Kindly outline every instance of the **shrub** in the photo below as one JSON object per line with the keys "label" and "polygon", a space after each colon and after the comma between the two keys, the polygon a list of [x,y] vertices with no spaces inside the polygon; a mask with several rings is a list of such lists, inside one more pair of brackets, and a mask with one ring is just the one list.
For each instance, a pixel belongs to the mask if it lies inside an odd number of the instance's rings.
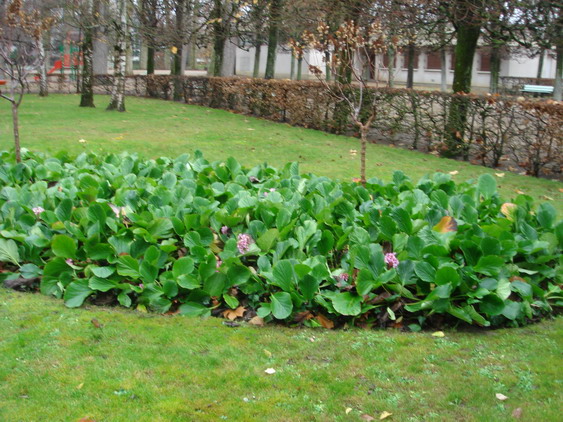
{"label": "shrub", "polygon": [[408,326],[415,330],[424,325],[460,321],[481,326],[518,325],[551,312],[561,304],[561,249],[563,242],[563,222],[557,221],[555,209],[548,203],[535,208],[531,198],[522,194],[508,204],[497,195],[495,179],[485,174],[475,183],[454,183],[449,175],[438,173],[414,183],[401,172],[395,172],[391,184],[370,178],[366,186],[310,175],[300,175],[295,162],[278,171],[265,165],[246,170],[232,158],[224,162],[208,162],[199,154],[145,161],[129,154],[101,156],[83,154],[72,160],[62,154],[57,158],[28,154],[22,164],[14,164],[5,152],[0,161],[0,257],[4,280],[40,279],[40,292],[64,299],[67,306],[78,307],[87,299],[102,303],[119,302],[122,306],[193,315],[225,314],[328,326],[345,323],[372,326]]}

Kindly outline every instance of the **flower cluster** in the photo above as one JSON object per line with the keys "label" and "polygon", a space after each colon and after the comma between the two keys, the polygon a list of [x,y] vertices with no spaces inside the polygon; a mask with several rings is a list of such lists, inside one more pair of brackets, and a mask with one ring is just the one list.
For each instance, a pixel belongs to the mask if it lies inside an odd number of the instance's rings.
{"label": "flower cluster", "polygon": [[254,242],[253,238],[250,235],[242,233],[244,234],[239,234],[237,240],[237,247],[240,253],[244,254],[248,251],[250,247]]}
{"label": "flower cluster", "polygon": [[392,252],[393,253],[386,253],[384,257],[384,260],[386,264],[387,264],[389,268],[395,268],[399,265],[399,261],[396,256],[396,253]]}
{"label": "flower cluster", "polygon": [[37,216],[38,216],[45,211],[45,209],[39,206],[37,207],[32,208],[33,213]]}

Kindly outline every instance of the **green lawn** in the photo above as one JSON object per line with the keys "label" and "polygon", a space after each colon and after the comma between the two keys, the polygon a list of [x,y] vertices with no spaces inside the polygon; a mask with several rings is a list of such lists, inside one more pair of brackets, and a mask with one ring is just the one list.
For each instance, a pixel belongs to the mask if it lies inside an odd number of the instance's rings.
{"label": "green lawn", "polygon": [[[222,160],[232,156],[248,167],[265,161],[279,168],[289,161],[300,161],[302,171],[344,179],[359,177],[359,156],[350,154],[350,150],[359,150],[359,140],[349,137],[339,136],[235,114],[225,111],[143,98],[126,98],[127,113],[112,113],[104,111],[109,99],[103,96],[96,96],[97,109],[82,109],[78,107],[79,97],[74,95],[52,95],[46,98],[28,95],[20,108],[22,145],[32,150],[55,153],[63,150],[75,154],[87,149],[97,152],[115,152],[122,151],[137,152],[147,157],[172,156],[201,149],[209,160]],[[515,196],[517,189],[539,199],[551,198],[559,212],[563,211],[563,183],[528,177],[436,157],[429,155],[381,145],[369,145],[367,176],[390,180],[393,171],[399,169],[415,179],[436,171],[459,172],[453,177],[458,180],[474,179],[484,172],[506,174],[502,177],[496,176],[501,192],[508,198]],[[12,148],[11,119],[7,100],[0,103],[0,149]],[[78,143],[80,139],[88,140],[85,145]]]}
{"label": "green lawn", "polygon": [[[334,331],[280,327],[225,327],[220,319],[193,319],[145,314],[133,311],[92,307],[68,310],[61,301],[35,294],[20,294],[0,288],[0,421],[144,421],[333,421],[362,421],[367,413],[377,420],[383,411],[394,414],[386,420],[405,421],[511,421],[514,410],[521,409],[520,421],[558,421],[563,411],[561,352],[563,344],[563,322],[561,318],[522,328],[492,331],[446,332],[442,339],[431,334],[351,329]],[[349,153],[360,146],[357,140],[204,108],[153,100],[127,98],[127,114],[104,112],[107,98],[97,97],[98,109],[79,109],[77,96],[54,96],[44,99],[27,95],[21,108],[22,144],[29,149],[53,153],[61,150],[76,154],[85,148],[94,151],[136,151],[145,156],[177,155],[200,148],[208,159],[223,159],[231,155],[247,166],[264,161],[279,167],[290,160],[300,161],[302,170],[344,179],[358,176],[358,158]],[[414,178],[433,171],[458,171],[455,180],[474,178],[488,169],[378,145],[370,145],[368,175],[390,179],[393,169],[401,169]],[[549,196],[562,211],[561,183],[508,174],[497,179],[505,196],[512,196],[517,189],[536,197]],[[10,119],[7,102],[0,102],[0,148],[12,148]],[[494,397],[497,392],[509,397],[504,402]],[[277,372],[270,376],[263,371],[273,367]],[[103,327],[98,329],[91,321],[95,318]]]}
{"label": "green lawn", "polygon": [[[515,409],[522,408],[522,421],[560,421],[563,402],[561,360],[563,320],[559,319],[523,328],[481,332],[447,332],[444,338],[433,337],[430,333],[362,330],[334,331],[275,327],[226,327],[216,317],[205,320],[142,314],[137,312],[90,307],[83,309],[66,309],[60,301],[39,295],[16,293],[0,288],[0,421],[75,421],[85,417],[97,421],[215,421],[225,419],[235,421],[361,421],[364,413],[378,418],[384,410],[393,414],[389,421],[509,421]],[[497,400],[497,392],[509,397],[506,401]],[[94,318],[104,327],[98,329],[90,322]],[[273,367],[277,373],[268,376],[264,371]]]}

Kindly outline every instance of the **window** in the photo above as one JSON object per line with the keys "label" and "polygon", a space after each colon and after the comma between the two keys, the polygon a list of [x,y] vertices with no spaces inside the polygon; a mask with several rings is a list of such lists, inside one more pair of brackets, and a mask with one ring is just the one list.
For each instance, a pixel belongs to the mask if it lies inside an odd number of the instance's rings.
{"label": "window", "polygon": [[[408,51],[405,51],[402,55],[402,69],[408,69]],[[414,57],[414,62],[413,69],[418,69],[419,63],[419,57],[420,55],[418,50],[415,50]]]}
{"label": "window", "polygon": [[479,71],[486,72],[490,72],[491,68],[491,56],[490,52],[484,51],[479,54],[480,61],[479,59]]}
{"label": "window", "polygon": [[[387,54],[383,54],[382,67],[384,68],[388,68],[389,66],[389,55]],[[395,55],[395,64],[396,66],[397,59],[397,55]]]}
{"label": "window", "polygon": [[426,69],[433,70],[440,70],[441,68],[441,52],[435,51],[431,51],[427,53],[427,62]]}

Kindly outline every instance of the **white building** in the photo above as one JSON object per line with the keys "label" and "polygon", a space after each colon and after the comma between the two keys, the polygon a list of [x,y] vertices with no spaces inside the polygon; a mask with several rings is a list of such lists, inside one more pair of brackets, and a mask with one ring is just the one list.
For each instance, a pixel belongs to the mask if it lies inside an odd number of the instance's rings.
{"label": "white building", "polygon": [[[414,86],[434,86],[439,87],[441,82],[441,61],[439,52],[421,49],[415,53]],[[522,52],[521,54],[512,54],[508,57],[501,60],[500,77],[528,78],[536,78],[539,61],[539,56],[531,58]],[[473,87],[485,89],[489,87],[490,75],[490,54],[487,48],[480,48],[474,56],[472,81]],[[236,75],[252,76],[254,65],[255,48],[244,50],[237,47],[236,58]],[[289,48],[279,47],[277,54],[275,68],[275,77],[279,79],[288,79],[291,74],[291,55]],[[315,79],[309,71],[309,64],[317,66],[324,71],[322,56],[318,51],[307,51],[302,64],[302,79]],[[394,80],[398,86],[405,85],[407,78],[407,67],[406,55],[400,53],[395,57]],[[542,78],[555,79],[556,59],[554,51],[545,51]],[[388,79],[388,59],[384,56],[377,56],[376,61],[379,81],[385,84]],[[452,51],[448,51],[446,55],[447,85],[453,84],[454,55]],[[260,76],[263,77],[265,71],[267,51],[267,46],[261,46]],[[298,66],[296,60],[294,65]],[[294,75],[298,74],[296,69]]]}

